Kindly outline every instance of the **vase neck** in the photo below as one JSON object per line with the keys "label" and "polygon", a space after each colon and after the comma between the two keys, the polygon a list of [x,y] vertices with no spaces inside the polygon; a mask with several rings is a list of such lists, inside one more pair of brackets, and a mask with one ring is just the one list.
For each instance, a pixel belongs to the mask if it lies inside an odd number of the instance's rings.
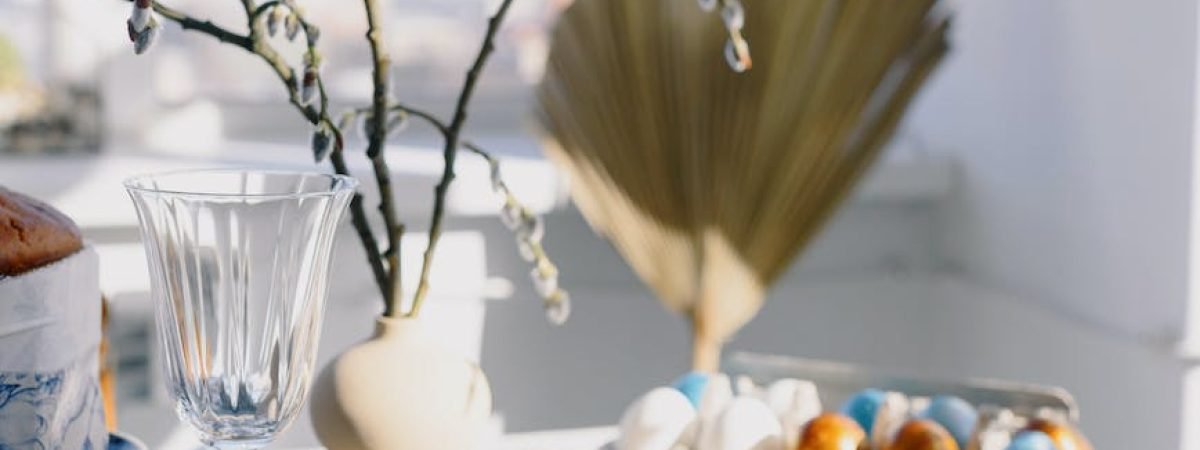
{"label": "vase neck", "polygon": [[377,317],[373,337],[376,339],[384,339],[410,333],[418,330],[422,327],[422,323],[418,318],[400,317]]}

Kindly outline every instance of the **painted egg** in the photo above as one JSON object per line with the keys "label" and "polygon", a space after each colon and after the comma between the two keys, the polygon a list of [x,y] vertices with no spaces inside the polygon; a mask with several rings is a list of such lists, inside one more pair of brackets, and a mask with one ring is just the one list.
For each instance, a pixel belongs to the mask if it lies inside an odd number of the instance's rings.
{"label": "painted egg", "polygon": [[855,394],[845,401],[840,410],[841,413],[855,420],[863,430],[872,430],[876,416],[882,403],[886,395],[884,391],[877,389],[866,389]]}
{"label": "painted egg", "polygon": [[693,371],[683,375],[674,381],[671,386],[681,392],[692,403],[695,408],[699,409],[700,402],[709,380],[711,374],[704,372]]}
{"label": "painted egg", "polygon": [[806,425],[800,435],[798,450],[856,450],[866,440],[866,434],[858,422],[846,416],[840,414],[826,413],[815,418]]}
{"label": "painted egg", "polygon": [[1038,431],[1024,431],[1017,434],[1011,441],[1005,450],[1057,450],[1053,440],[1045,433]]}
{"label": "painted egg", "polygon": [[884,448],[887,450],[958,450],[958,445],[950,433],[937,423],[926,419],[915,419],[908,422],[897,431],[893,441]]}
{"label": "painted egg", "polygon": [[768,406],[759,399],[748,397],[739,397],[730,401],[711,423],[704,424],[700,432],[700,439],[695,448],[699,450],[755,450],[779,440],[782,436],[782,429],[778,420]]}
{"label": "painted egg", "polygon": [[1057,446],[1058,450],[1092,450],[1092,446],[1088,440],[1076,429],[1072,426],[1057,422],[1044,419],[1034,419],[1026,428],[1027,430],[1038,431],[1046,434]]}
{"label": "painted egg", "polygon": [[932,398],[928,407],[919,416],[936,422],[944,427],[954,437],[960,448],[965,448],[979,420],[979,415],[976,409],[969,403],[959,397],[939,395]]}
{"label": "painted egg", "polygon": [[674,388],[661,387],[650,391],[634,402],[626,411],[619,422],[621,435],[618,441],[618,448],[625,450],[670,450],[688,425],[694,421],[697,415],[695,409],[684,395]]}

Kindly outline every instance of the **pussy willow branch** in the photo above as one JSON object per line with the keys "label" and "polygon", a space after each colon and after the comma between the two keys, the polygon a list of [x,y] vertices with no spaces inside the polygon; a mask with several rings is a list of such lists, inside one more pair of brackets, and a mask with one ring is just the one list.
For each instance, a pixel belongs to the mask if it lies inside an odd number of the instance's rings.
{"label": "pussy willow branch", "polygon": [[379,9],[377,0],[363,0],[368,24],[366,37],[370,45],[373,63],[373,95],[372,100],[373,114],[366,119],[372,122],[369,128],[367,155],[371,160],[381,198],[380,209],[383,216],[389,246],[384,255],[388,262],[388,288],[384,294],[385,306],[384,317],[392,317],[398,312],[402,295],[401,250],[401,240],[404,228],[398,221],[384,147],[388,132],[387,127],[388,120],[387,113],[390,58],[382,42],[382,31],[379,24]]}
{"label": "pussy willow branch", "polygon": [[448,138],[448,126],[444,123],[433,114],[399,102],[394,102],[391,106],[392,111],[400,111],[423,120],[436,129],[440,133],[443,138]]}
{"label": "pussy willow branch", "polygon": [[[449,128],[443,121],[433,114],[409,105],[397,102],[392,102],[389,107],[389,111],[398,112],[402,112],[411,116],[419,118],[435,129],[444,139],[448,137]],[[492,163],[498,161],[495,157],[478,145],[466,139],[460,138],[459,140],[461,149],[465,149],[484,158],[487,162]],[[361,108],[353,111],[357,114],[366,114],[371,112],[372,108]]]}
{"label": "pussy willow branch", "polygon": [[[368,151],[381,195],[380,211],[384,217],[389,243],[388,251],[381,253],[370,227],[361,195],[357,193],[351,203],[352,220],[365,250],[376,282],[385,300],[385,315],[397,315],[400,296],[400,240],[404,227],[396,218],[390,178],[383,149],[387,134],[388,93],[387,89],[389,61],[380,39],[377,0],[364,0],[369,26],[367,37],[371,45],[374,67],[374,90]],[[350,175],[343,156],[344,142],[342,132],[328,115],[328,99],[323,81],[318,73],[316,81],[319,88],[320,108],[315,107],[302,100],[296,72],[263,37],[260,17],[274,7],[282,7],[283,2],[273,0],[257,5],[255,0],[240,0],[246,13],[250,32],[247,36],[235,33],[206,20],[199,20],[156,2],[152,2],[156,12],[187,30],[194,30],[239,47],[258,56],[271,67],[288,90],[289,101],[313,126],[326,125],[335,135],[331,163],[338,174]],[[495,46],[495,37],[514,0],[503,0],[495,14],[490,18],[483,43],[467,75],[457,101],[452,119],[448,126],[429,113],[405,107],[399,108],[436,126],[446,139],[443,151],[444,167],[442,176],[435,190],[435,201],[429,234],[429,242],[424,254],[419,281],[408,316],[418,316],[429,288],[429,275],[437,244],[441,236],[445,211],[445,197],[455,177],[454,165],[459,148],[464,147],[492,161],[492,157],[478,147],[460,138],[467,118],[467,109],[482,71]],[[293,12],[307,34],[316,29],[297,10]],[[316,50],[310,46],[309,51],[315,58]]]}
{"label": "pussy willow branch", "polygon": [[443,150],[444,167],[441,179],[435,190],[435,204],[429,232],[429,240],[424,255],[417,289],[414,295],[412,308],[408,315],[413,318],[419,314],[429,287],[429,274],[438,241],[442,231],[446,193],[455,176],[454,165],[459,145],[460,135],[467,117],[467,108],[483,68],[494,49],[495,37],[511,5],[514,0],[503,0],[495,14],[490,18],[483,43],[473,64],[467,73],[462,90],[459,95],[452,120],[447,127],[445,143]]}
{"label": "pussy willow branch", "polygon": [[[390,110],[403,113],[421,119],[440,133],[445,139],[449,131],[449,127],[434,115],[425,111],[397,102],[392,104]],[[557,273],[557,269],[549,257],[540,241],[533,240],[526,242],[535,262],[535,266],[540,270]],[[484,159],[492,170],[497,170],[499,160],[481,147],[466,139],[460,139],[460,147]],[[519,201],[507,187],[503,187],[498,191],[503,193],[506,206],[516,208],[525,216],[529,216],[533,214],[530,209]],[[560,288],[556,298],[560,301],[565,293]],[[357,114],[367,114],[369,110],[365,108],[356,111]]]}
{"label": "pussy willow branch", "polygon": [[255,22],[261,15],[269,11],[274,7],[279,5],[281,2],[278,0],[270,0],[259,5],[252,11],[249,16],[251,23]]}
{"label": "pussy willow branch", "polygon": [[[258,18],[266,9],[252,8],[253,0],[242,0],[246,5],[252,40],[254,44],[252,51],[273,67],[289,91],[289,101],[297,108],[301,110],[312,125],[326,124],[335,134],[334,147],[330,155],[330,160],[336,173],[343,175],[350,175],[343,153],[345,141],[341,131],[332,120],[328,111],[329,98],[320,71],[317,71],[316,80],[320,102],[319,110],[301,100],[298,78],[293,68],[285,62],[268,42],[260,36],[262,25]],[[386,270],[380,257],[380,250],[369,223],[362,195],[356,192],[351,204],[352,223],[363,246],[378,289],[385,300],[392,291],[391,272],[395,266],[389,264]],[[308,51],[313,58],[317,56],[314,40],[307,38],[315,28],[299,10],[292,10],[309,43]],[[385,193],[381,188],[381,202],[391,203],[390,187]],[[377,180],[380,176],[378,172],[379,168],[375,167]],[[387,179],[386,165],[383,178]]]}
{"label": "pussy willow branch", "polygon": [[161,4],[157,2],[153,2],[152,7],[160,16],[177,23],[185,30],[197,31],[211,36],[222,42],[235,45],[249,51],[251,48],[250,38],[230,31],[219,26],[207,20],[199,20],[191,17],[177,10]]}
{"label": "pussy willow branch", "polygon": [[[349,176],[349,171],[343,155],[344,141],[342,133],[328,116],[328,96],[325,91],[323,80],[318,74],[317,80],[321,102],[320,110],[301,101],[295,72],[261,36],[258,19],[271,5],[278,5],[277,0],[253,7],[248,16],[250,35],[243,35],[230,31],[207,20],[200,20],[154,1],[153,8],[160,16],[179,24],[182,28],[211,36],[222,42],[234,45],[256,55],[269,64],[288,90],[289,101],[312,125],[328,124],[335,135],[333,150],[330,155],[330,161],[336,173]],[[381,294],[387,295],[388,290],[387,275],[380,257],[379,247],[368,221],[361,194],[356,192],[350,206],[353,225],[367,255],[367,260]],[[307,33],[311,26],[302,15],[296,15]],[[243,7],[249,6],[244,0]]]}
{"label": "pussy willow branch", "polygon": [[[367,255],[368,264],[381,295],[386,295],[388,287],[388,276],[379,257],[380,253],[378,244],[373,233],[363,205],[363,196],[356,191],[351,201],[352,223]],[[329,118],[328,109],[329,98],[323,78],[318,75],[316,81],[321,104],[320,113],[334,134],[334,146],[329,158],[337,174],[348,175],[349,171],[345,161],[343,152],[344,144],[344,137],[341,130]]]}
{"label": "pussy willow branch", "polygon": [[[391,111],[402,112],[411,116],[419,118],[435,129],[444,139],[448,138],[449,128],[444,122],[431,113],[399,102],[392,102],[389,109]],[[490,163],[496,161],[495,157],[477,145],[465,139],[459,138],[460,148],[466,149],[481,156]],[[364,109],[361,109],[356,112],[363,113],[368,111]]]}

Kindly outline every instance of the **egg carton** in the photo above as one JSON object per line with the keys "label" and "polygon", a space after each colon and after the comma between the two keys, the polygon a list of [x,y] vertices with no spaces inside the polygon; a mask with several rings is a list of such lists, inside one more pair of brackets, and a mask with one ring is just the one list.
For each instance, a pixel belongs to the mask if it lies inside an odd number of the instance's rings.
{"label": "egg carton", "polygon": [[903,373],[876,370],[857,365],[785,356],[741,352],[733,355],[726,363],[727,370],[735,377],[745,377],[760,385],[767,385],[778,379],[793,378],[811,381],[817,386],[821,403],[825,405],[838,405],[855,393],[870,388],[898,392],[913,398],[928,398],[940,395],[956,396],[976,406],[981,413],[1003,419],[1010,417],[1052,419],[1077,424],[1079,417],[1078,405],[1072,395],[1064,388],[981,378],[949,380]]}
{"label": "egg carton", "polygon": [[[944,380],[895,372],[884,372],[850,364],[739,352],[726,361],[727,372],[715,374],[691,372],[667,387],[658,387],[640,396],[621,416],[618,441],[605,446],[604,450],[690,450],[705,449],[780,450],[815,445],[835,433],[841,439],[858,439],[869,448],[944,448],[959,448],[965,450],[1003,450],[1053,447],[1057,441],[1060,449],[1091,450],[1077,430],[1078,409],[1072,395],[1060,388],[987,379]],[[830,413],[833,405],[842,405],[843,415]],[[939,445],[927,439],[947,439]]]}

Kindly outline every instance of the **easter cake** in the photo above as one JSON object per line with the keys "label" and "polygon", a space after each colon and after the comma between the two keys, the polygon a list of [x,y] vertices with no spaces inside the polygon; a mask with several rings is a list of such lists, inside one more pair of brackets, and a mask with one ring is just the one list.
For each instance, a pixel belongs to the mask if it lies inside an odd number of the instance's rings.
{"label": "easter cake", "polygon": [[45,204],[19,193],[0,187],[0,276],[14,276],[57,261],[77,252],[84,247],[79,231],[73,222],[63,214]]}
{"label": "easter cake", "polygon": [[69,218],[44,203],[0,187],[0,388],[0,448],[106,448],[108,437],[98,378],[101,331],[101,308],[96,253],[81,240],[79,230]]}

